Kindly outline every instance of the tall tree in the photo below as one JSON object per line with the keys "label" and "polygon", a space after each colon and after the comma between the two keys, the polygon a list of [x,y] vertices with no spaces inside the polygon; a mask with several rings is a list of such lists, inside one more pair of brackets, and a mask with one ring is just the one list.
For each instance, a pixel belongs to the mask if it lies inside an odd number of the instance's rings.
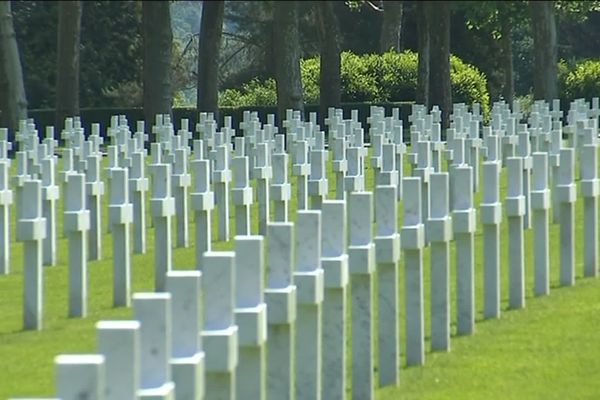
{"label": "tall tree", "polygon": [[392,49],[398,52],[401,50],[401,34],[403,10],[403,2],[395,0],[382,1],[383,7],[383,21],[380,36],[380,52],[384,53],[389,50]]}
{"label": "tall tree", "polygon": [[55,125],[59,131],[64,123],[64,119],[69,116],[74,116],[79,114],[79,91],[80,49],[82,1],[60,1],[58,5],[58,42],[56,84],[56,108]]}
{"label": "tall tree", "polygon": [[[493,42],[488,46],[496,48],[498,56],[493,58],[498,60],[497,67],[499,71],[501,93],[504,99],[511,105],[514,99],[514,88],[513,41],[513,30],[518,30],[529,22],[523,10],[526,6],[523,1],[518,1],[494,1],[482,3],[479,7],[472,7],[472,4],[466,2],[462,3],[462,7],[468,29],[478,31],[480,30],[491,37],[499,46],[495,47]],[[488,78],[492,74],[488,74]]]}
{"label": "tall tree", "polygon": [[339,107],[341,100],[341,54],[339,22],[333,8],[334,4],[330,1],[316,1],[317,11],[320,41],[321,42],[320,51],[320,124],[322,126],[329,107]]}
{"label": "tall tree", "polygon": [[218,86],[219,58],[223,26],[224,6],[224,1],[205,1],[203,4],[201,22],[201,29],[199,39],[198,61],[197,102],[197,109],[200,111],[213,112],[218,122]]}
{"label": "tall tree", "polygon": [[557,97],[557,39],[555,15],[555,6],[553,1],[529,1],[534,44],[534,64],[535,68],[534,79],[534,95],[535,99],[543,99],[549,102]]}
{"label": "tall tree", "polygon": [[429,101],[431,106],[438,105],[442,111],[442,128],[448,128],[449,124],[449,116],[452,110],[452,100],[450,72],[450,2],[446,1],[435,2],[428,7],[429,21],[430,49],[430,63],[429,67],[430,71],[429,84]]}
{"label": "tall tree", "polygon": [[280,126],[285,114],[286,109],[300,110],[302,115],[304,111],[302,84],[301,80],[300,61],[299,34],[297,12],[297,1],[284,2],[277,0],[274,4],[274,10],[273,51],[277,92],[278,113],[280,117],[279,122]]}
{"label": "tall tree", "polygon": [[2,119],[2,125],[7,126],[14,132],[18,127],[18,121],[27,118],[27,101],[23,81],[23,77],[17,42],[13,24],[11,5],[11,1],[2,1],[0,4],[0,108]]}
{"label": "tall tree", "polygon": [[430,42],[429,19],[429,15],[430,1],[417,1],[416,6],[417,32],[418,40],[418,75],[417,80],[416,103],[424,105],[429,110],[429,86],[430,64]]}
{"label": "tall tree", "polygon": [[172,114],[172,99],[171,62],[173,37],[171,28],[170,7],[170,1],[143,1],[142,6],[143,43],[144,51],[143,80],[143,92],[144,113],[147,126],[153,126],[157,114]]}
{"label": "tall tree", "polygon": [[512,26],[511,21],[507,18],[503,18],[501,21],[501,37],[500,37],[502,52],[501,50],[503,75],[503,87],[502,94],[506,102],[512,106],[514,98],[514,78],[513,57],[512,34]]}

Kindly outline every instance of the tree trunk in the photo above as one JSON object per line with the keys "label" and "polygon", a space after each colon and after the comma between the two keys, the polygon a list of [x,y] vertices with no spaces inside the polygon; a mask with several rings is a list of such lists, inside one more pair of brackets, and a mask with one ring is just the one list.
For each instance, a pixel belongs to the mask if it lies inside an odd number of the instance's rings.
{"label": "tree trunk", "polygon": [[554,4],[554,1],[530,1],[530,6],[533,36],[534,42],[534,95],[535,99],[542,99],[550,102],[557,97],[557,37]]}
{"label": "tree trunk", "polygon": [[199,39],[198,59],[197,94],[197,108],[199,112],[213,112],[215,116],[216,121],[219,121],[218,112],[218,83],[219,57],[223,24],[224,8],[224,1],[204,1],[203,5],[201,21],[201,29]]}
{"label": "tree trunk", "polygon": [[426,1],[418,1],[416,4],[417,28],[418,40],[418,72],[416,98],[416,102],[423,105],[429,110],[429,80],[430,56],[429,12],[430,2]]}
{"label": "tree trunk", "polygon": [[505,100],[511,107],[514,99],[514,79],[513,60],[512,37],[512,28],[507,18],[502,25],[502,34],[501,41],[502,53],[501,51],[502,59],[502,65],[504,78],[503,89],[502,93]]}
{"label": "tree trunk", "polygon": [[286,109],[300,110],[303,118],[304,109],[300,65],[300,57],[299,34],[297,12],[297,1],[291,1],[289,2],[277,1],[274,4],[274,38],[273,47],[276,83],[277,89],[277,98],[279,118],[279,126],[285,118]]}
{"label": "tree trunk", "polygon": [[380,52],[385,53],[391,49],[399,53],[401,48],[400,42],[401,38],[401,31],[403,11],[403,2],[394,0],[383,1],[383,21],[380,36]]}
{"label": "tree trunk", "polygon": [[27,103],[23,79],[22,69],[16,37],[13,25],[11,6],[10,1],[2,1],[0,4],[0,94],[0,105],[2,125],[9,128],[13,133],[18,127],[19,120],[27,118]]}
{"label": "tree trunk", "polygon": [[340,32],[338,20],[333,8],[333,3],[329,1],[316,2],[321,45],[320,64],[320,124],[324,127],[324,120],[327,115],[327,111],[329,107],[339,107],[341,102],[341,57]]}
{"label": "tree trunk", "polygon": [[79,86],[80,64],[80,41],[81,25],[82,5],[82,1],[60,1],[58,4],[58,39],[56,91],[56,117],[55,124],[56,128],[59,132],[63,128],[65,117],[77,116],[79,113]]}
{"label": "tree trunk", "polygon": [[431,106],[438,105],[442,112],[442,128],[448,128],[449,124],[449,116],[452,110],[452,100],[450,74],[450,7],[449,2],[434,2],[429,9],[430,46],[431,46],[430,62],[429,101]]}
{"label": "tree trunk", "polygon": [[142,6],[143,44],[144,50],[143,79],[143,100],[146,123],[148,128],[154,125],[156,114],[172,114],[171,58],[172,54],[172,36],[169,1],[143,1]]}

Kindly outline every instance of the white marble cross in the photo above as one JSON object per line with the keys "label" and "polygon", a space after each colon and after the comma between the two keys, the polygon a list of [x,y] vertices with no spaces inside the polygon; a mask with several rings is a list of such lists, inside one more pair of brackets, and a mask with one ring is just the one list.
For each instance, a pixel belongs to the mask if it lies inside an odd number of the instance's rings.
{"label": "white marble cross", "polygon": [[405,352],[407,365],[422,365],[425,359],[424,344],[424,301],[422,252],[424,247],[424,226],[421,213],[421,183],[419,177],[405,177],[402,182],[404,195],[404,219],[401,234],[401,245],[404,252],[405,277],[406,337],[406,348]]}
{"label": "white marble cross", "polygon": [[104,400],[137,399],[137,390],[140,386],[140,331],[141,325],[139,321],[116,320],[112,321],[105,320],[96,323],[98,353],[104,356],[106,371],[105,385],[103,389]]}
{"label": "white marble cross", "polygon": [[132,302],[135,321],[140,321],[140,389],[138,393],[140,400],[149,399],[158,399],[163,400],[172,399],[175,392],[175,386],[172,380],[172,374],[169,360],[171,356],[172,334],[171,297],[170,293],[134,293]]}
{"label": "white marble cross", "polygon": [[296,340],[296,399],[316,399],[320,398],[322,387],[322,307],[324,288],[324,273],[321,263],[321,212],[317,210],[300,210],[297,214],[295,240],[296,253],[293,280],[297,288],[297,324],[298,328]]}
{"label": "white marble cross", "polygon": [[195,216],[196,234],[195,238],[196,260],[196,269],[201,270],[202,261],[204,252],[211,250],[212,233],[211,212],[214,207],[214,195],[210,188],[210,160],[195,159],[191,162],[191,166],[194,173],[194,192],[191,194],[192,206]]}
{"label": "white marble cross", "polygon": [[23,199],[28,199],[20,206],[17,224],[17,240],[24,242],[24,265],[23,270],[24,298],[23,308],[24,328],[28,330],[41,330],[43,318],[43,280],[42,257],[42,241],[46,235],[46,220],[42,216],[42,205],[41,184],[40,180],[28,180],[23,183],[22,193]]}
{"label": "white marble cross", "polygon": [[234,312],[235,302],[235,254],[231,252],[206,252],[204,256],[202,274],[202,288],[204,295],[204,303],[205,317],[202,337],[206,360],[206,371],[205,376],[207,400],[226,399],[232,400],[236,398],[236,369],[238,362],[238,327],[235,322]]}
{"label": "white marble cross", "polygon": [[172,184],[173,195],[175,202],[175,210],[177,230],[176,241],[177,247],[189,247],[189,241],[188,191],[191,184],[191,176],[188,171],[188,152],[187,148],[179,148],[174,151],[175,162],[173,167]]}
{"label": "white marble cross", "polygon": [[[400,257],[400,237],[397,227],[398,214],[396,188],[395,184],[385,186],[377,186],[375,190],[375,217],[377,229],[375,239],[376,261],[377,265],[379,308],[378,314],[379,372],[379,386],[396,385],[399,381],[399,364],[400,356],[399,333],[399,312],[398,261]],[[394,145],[386,145],[385,149],[390,149],[387,159],[395,162]],[[395,172],[393,164],[388,170]]]}
{"label": "white marble cross", "polygon": [[90,226],[90,213],[85,206],[85,176],[82,174],[70,174],[66,183],[65,202],[65,209],[63,221],[63,226],[69,242],[69,317],[85,317],[87,313],[87,245],[88,233]]}
{"label": "white marble cross", "polygon": [[152,174],[152,196],[150,200],[151,210],[154,222],[155,236],[154,256],[155,262],[155,290],[161,291],[165,290],[166,275],[172,268],[172,246],[171,219],[175,211],[174,200],[171,194],[171,164],[155,164],[150,167]]}
{"label": "white marble cross", "polygon": [[353,192],[348,196],[349,240],[350,244],[348,250],[351,285],[352,307],[351,313],[352,317],[352,388],[354,397],[362,399],[373,399],[375,386],[373,373],[374,361],[374,331],[373,274],[376,268],[375,261],[375,247],[372,236],[373,206],[373,196],[371,192]]}
{"label": "white marble cross", "polygon": [[75,354],[71,355],[60,355],[55,358],[56,376],[56,392],[58,397],[62,400],[76,400],[80,399],[99,400],[104,400],[105,380],[106,375],[105,360],[104,356],[95,354]]}
{"label": "white marble cross", "polygon": [[534,290],[536,295],[545,295],[549,293],[549,271],[550,266],[549,249],[549,228],[548,211],[550,207],[550,191],[548,188],[548,155],[545,153],[537,152],[532,154],[533,160],[533,188],[531,192],[531,206],[533,213],[533,221],[535,233],[535,277]]}
{"label": "white marble cross", "polygon": [[9,274],[11,265],[10,238],[11,231],[10,230],[11,221],[10,216],[10,207],[13,202],[13,192],[10,188],[8,175],[9,171],[9,164],[7,160],[3,159],[0,162],[0,275]]}
{"label": "white marble cross", "polygon": [[524,231],[523,218],[525,214],[525,198],[523,192],[522,175],[523,177],[523,160],[519,157],[507,157],[508,188],[506,199],[506,212],[508,217],[509,227],[509,304],[510,308],[521,308],[525,306],[524,257]]}
{"label": "white marble cross", "polygon": [[456,245],[456,261],[457,321],[457,334],[466,335],[474,333],[475,315],[475,288],[474,235],[476,228],[476,209],[474,208],[472,187],[473,173],[472,166],[462,165],[452,169],[450,177],[452,181],[454,201],[454,207],[452,215],[454,236]]}
{"label": "white marble cross", "polygon": [[297,289],[292,280],[294,258],[294,224],[287,222],[273,222],[268,225],[267,266],[267,287],[265,291],[265,300],[267,307],[268,341],[269,339],[268,360],[267,397],[273,399],[294,398],[295,389],[294,385],[295,375],[295,348],[293,344],[296,336],[296,317]]}
{"label": "white marble cross", "polygon": [[129,199],[129,187],[128,170],[123,168],[113,168],[111,176],[110,195],[108,211],[110,224],[112,225],[113,251],[113,307],[130,306],[131,278],[131,259],[130,236],[130,225],[133,220],[133,207]]}
{"label": "white marble cross", "polygon": [[241,157],[234,157],[232,163],[234,178],[234,186],[232,190],[232,199],[235,206],[236,235],[251,235],[251,206],[253,202],[253,189],[249,184],[249,174],[248,157],[243,156]]}
{"label": "white marble cross", "polygon": [[195,399],[202,398],[204,393],[204,369],[205,355],[202,347],[201,334],[203,322],[201,271],[177,270],[179,271],[170,271],[167,275],[166,289],[171,295],[171,313],[172,319],[171,354],[170,365],[175,386],[177,399]]}

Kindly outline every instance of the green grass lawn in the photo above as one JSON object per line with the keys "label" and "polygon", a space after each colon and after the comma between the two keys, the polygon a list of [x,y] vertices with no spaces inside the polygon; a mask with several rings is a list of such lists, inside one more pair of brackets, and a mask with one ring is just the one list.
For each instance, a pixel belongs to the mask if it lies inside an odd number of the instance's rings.
{"label": "green grass lawn", "polygon": [[[595,279],[582,279],[583,226],[583,202],[580,197],[577,202],[577,282],[575,288],[558,288],[559,248],[559,226],[551,225],[551,295],[543,298],[533,298],[533,230],[526,231],[526,258],[527,302],[525,310],[506,311],[508,291],[507,272],[507,223],[502,224],[502,290],[503,314],[500,320],[482,321],[483,244],[480,224],[476,236],[476,296],[477,318],[476,334],[469,337],[453,338],[451,353],[426,353],[426,366],[406,368],[403,363],[400,387],[378,389],[377,396],[381,399],[412,398],[591,398],[600,392],[600,381],[591,377],[600,371],[600,346],[595,343],[600,336],[594,328],[599,326],[600,282]],[[0,398],[19,396],[49,396],[54,394],[54,356],[63,353],[95,352],[96,345],[95,322],[101,319],[129,319],[133,313],[127,308],[112,308],[112,238],[107,231],[107,197],[105,195],[103,213],[104,231],[102,260],[88,263],[89,279],[89,317],[81,319],[67,319],[68,293],[67,244],[59,222],[58,266],[44,268],[44,329],[39,332],[22,332],[22,243],[12,243],[12,274],[0,278]],[[132,292],[152,291],[154,282],[153,231],[149,226],[147,241],[149,253],[132,257]],[[194,268],[195,255],[193,247],[174,249],[173,264],[175,269]],[[424,273],[426,309],[426,332],[429,332],[429,252],[426,248],[424,255]],[[404,338],[403,259],[399,265],[400,294],[401,346]],[[213,242],[213,249],[231,249],[233,242]],[[329,159],[330,178],[329,189],[331,198],[336,187]],[[455,299],[454,281],[451,281],[452,321],[455,321],[454,303]],[[373,188],[373,175],[367,162],[367,188]],[[253,232],[257,232],[257,206],[253,205]],[[290,202],[290,217],[295,220],[296,201]],[[190,236],[194,237],[193,213],[190,211]],[[217,214],[213,213],[213,237],[216,237]],[[506,177],[503,173],[501,195],[505,195]],[[454,260],[454,246],[451,246],[451,260]],[[481,197],[476,193],[475,201],[478,205]],[[62,216],[62,208],[59,202],[58,216]],[[232,207],[231,220],[232,233],[234,228]],[[399,228],[403,219],[400,207]],[[454,276],[453,261],[450,276]],[[405,164],[405,174],[410,168]]]}

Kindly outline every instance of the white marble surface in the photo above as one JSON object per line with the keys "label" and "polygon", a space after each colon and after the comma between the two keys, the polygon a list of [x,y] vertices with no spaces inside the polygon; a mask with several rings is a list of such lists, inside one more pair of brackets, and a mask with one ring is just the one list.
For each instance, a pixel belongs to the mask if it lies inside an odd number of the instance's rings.
{"label": "white marble surface", "polygon": [[171,321],[171,295],[167,293],[135,293],[133,297],[133,304],[134,318],[141,323],[140,332],[140,389],[154,389],[159,388],[171,381],[171,371],[168,360],[171,356],[171,336],[172,332]]}
{"label": "white marble surface", "polygon": [[268,225],[267,244],[267,262],[268,266],[267,271],[267,287],[273,289],[288,287],[292,282],[292,266],[294,262],[294,223],[288,223],[272,222]]}
{"label": "white marble surface", "polygon": [[373,196],[372,192],[352,192],[348,198],[349,240],[349,244],[352,246],[356,246],[367,245],[372,242],[372,225],[371,223],[373,219]]}
{"label": "white marble surface", "polygon": [[100,321],[96,324],[98,348],[98,353],[103,355],[105,359],[106,373],[105,385],[103,391],[106,400],[134,399],[137,397],[136,393],[140,385],[140,321]]}
{"label": "white marble surface", "polygon": [[171,295],[172,337],[171,349],[173,358],[182,358],[195,356],[201,349],[201,337],[198,333],[202,330],[203,322],[202,291],[202,273],[198,271],[177,270],[169,272],[167,276],[166,289]]}
{"label": "white marble surface", "polygon": [[104,356],[95,354],[82,354],[80,355],[60,355],[55,358],[56,372],[56,392],[58,397],[63,400],[76,400],[84,398],[91,400],[103,400],[105,397],[103,392],[105,383],[105,361]]}

